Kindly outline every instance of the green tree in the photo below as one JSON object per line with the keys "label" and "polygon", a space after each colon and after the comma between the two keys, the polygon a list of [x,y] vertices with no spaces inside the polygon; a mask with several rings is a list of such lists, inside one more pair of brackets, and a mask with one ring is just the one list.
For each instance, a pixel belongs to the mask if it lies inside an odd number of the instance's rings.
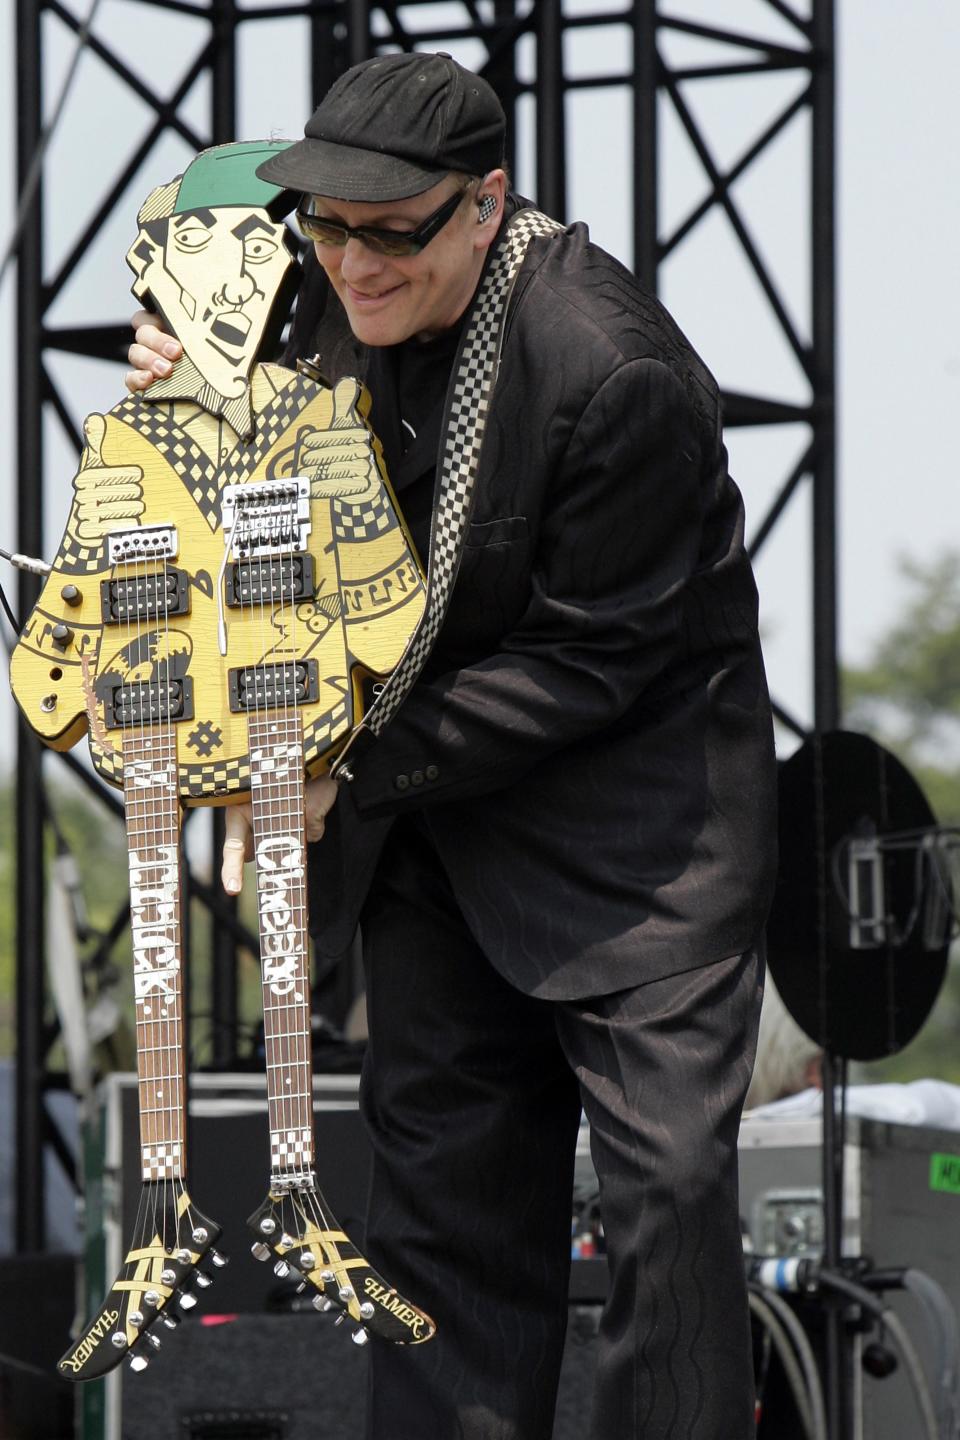
{"label": "green tree", "polygon": [[[844,670],[845,726],[871,735],[899,757],[920,783],[940,824],[960,827],[960,551],[950,548],[927,563],[905,557],[899,566],[907,589],[907,600],[901,617],[878,642],[866,665]],[[947,980],[932,1014],[918,1036],[900,1054],[866,1068],[863,1078],[903,1080],[932,1076],[960,1083],[960,958],[955,944]],[[960,883],[959,851],[954,851],[953,874]],[[960,896],[960,884],[954,890],[955,906]]]}

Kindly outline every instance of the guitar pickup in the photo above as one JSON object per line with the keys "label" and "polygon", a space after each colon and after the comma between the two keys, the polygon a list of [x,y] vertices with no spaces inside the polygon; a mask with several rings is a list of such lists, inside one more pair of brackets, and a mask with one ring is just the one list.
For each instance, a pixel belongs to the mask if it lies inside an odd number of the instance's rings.
{"label": "guitar pickup", "polygon": [[310,553],[299,553],[262,560],[239,560],[228,565],[225,572],[226,602],[230,608],[243,608],[312,599],[315,589],[315,559]]}
{"label": "guitar pickup", "polygon": [[122,729],[170,721],[192,719],[194,714],[193,683],[190,676],[179,679],[168,678],[149,682],[134,682],[109,687],[104,698],[104,709],[107,728]]}
{"label": "guitar pickup", "polygon": [[266,664],[230,669],[228,673],[229,710],[234,713],[246,713],[313,703],[318,699],[319,689],[318,662],[301,660],[275,664]]}
{"label": "guitar pickup", "polygon": [[185,571],[172,567],[163,570],[148,574],[136,574],[102,581],[100,586],[101,616],[104,625],[151,621],[189,613],[189,580]]}

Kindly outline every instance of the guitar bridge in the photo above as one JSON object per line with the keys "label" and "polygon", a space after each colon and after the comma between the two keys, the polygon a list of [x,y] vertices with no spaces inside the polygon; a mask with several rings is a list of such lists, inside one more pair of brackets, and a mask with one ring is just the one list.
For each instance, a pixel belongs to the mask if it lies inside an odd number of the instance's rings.
{"label": "guitar bridge", "polygon": [[270,555],[290,555],[291,551],[305,552],[310,531],[310,483],[307,477],[290,477],[278,480],[225,485],[221,493],[221,522],[225,539],[236,559]]}
{"label": "guitar bridge", "polygon": [[229,703],[232,713],[248,713],[266,709],[286,708],[315,702],[319,695],[318,662],[300,660],[276,664],[263,664],[231,669],[228,673]]}
{"label": "guitar bridge", "polygon": [[107,535],[107,557],[110,565],[138,563],[145,560],[158,561],[176,558],[178,551],[177,531],[174,525],[138,526],[126,531],[116,531]]}

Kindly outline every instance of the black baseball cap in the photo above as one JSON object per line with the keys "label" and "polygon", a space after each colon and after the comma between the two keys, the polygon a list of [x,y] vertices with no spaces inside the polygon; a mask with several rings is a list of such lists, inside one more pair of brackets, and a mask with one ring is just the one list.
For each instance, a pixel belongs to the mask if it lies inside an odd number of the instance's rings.
{"label": "black baseball cap", "polygon": [[488,82],[459,65],[450,55],[413,52],[374,57],[351,68],[335,82],[305,127],[305,138],[265,161],[255,172],[262,179],[284,187],[338,199],[375,202],[407,198],[433,188],[450,170],[480,176],[503,164],[505,113]]}

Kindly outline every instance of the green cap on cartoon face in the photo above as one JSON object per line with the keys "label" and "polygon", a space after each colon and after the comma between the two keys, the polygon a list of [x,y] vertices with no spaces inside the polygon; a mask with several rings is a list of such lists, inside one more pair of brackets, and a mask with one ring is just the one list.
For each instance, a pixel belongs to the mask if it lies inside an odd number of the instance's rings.
{"label": "green cap on cartoon face", "polygon": [[274,220],[281,218],[296,206],[298,194],[260,179],[255,173],[257,166],[288,148],[291,141],[265,141],[261,140],[226,144],[208,149],[200,153],[187,168],[182,177],[173,214],[180,214],[197,209],[242,205],[266,210]]}

